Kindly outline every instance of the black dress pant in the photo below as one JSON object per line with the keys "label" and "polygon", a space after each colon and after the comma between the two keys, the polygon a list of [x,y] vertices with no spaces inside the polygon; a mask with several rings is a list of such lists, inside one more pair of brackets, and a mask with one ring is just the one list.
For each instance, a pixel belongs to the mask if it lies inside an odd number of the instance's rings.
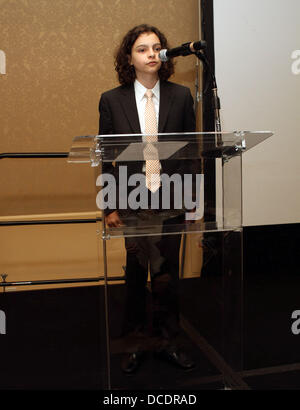
{"label": "black dress pant", "polygon": [[[181,234],[165,234],[172,224],[181,224],[183,220],[182,215],[168,219],[163,222],[162,235],[125,238],[126,254],[126,302],[124,330],[125,334],[137,332],[141,333],[150,329],[162,344],[171,343],[176,337],[180,331],[179,320],[179,255],[181,239]],[[147,287],[148,272],[150,272],[151,282],[151,293]],[[146,305],[149,300],[151,301],[150,308],[150,315]],[[150,318],[152,323],[148,323]]]}

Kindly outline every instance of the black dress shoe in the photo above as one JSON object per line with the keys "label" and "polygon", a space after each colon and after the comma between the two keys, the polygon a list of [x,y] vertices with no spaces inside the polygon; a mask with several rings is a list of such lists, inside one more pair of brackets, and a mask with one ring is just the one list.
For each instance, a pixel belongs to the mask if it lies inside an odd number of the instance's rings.
{"label": "black dress shoe", "polygon": [[179,349],[179,348],[173,346],[169,346],[157,352],[156,351],[155,356],[158,358],[169,362],[185,370],[189,370],[195,367],[195,362],[190,358],[188,356],[184,351]]}
{"label": "black dress shoe", "polygon": [[134,353],[129,353],[125,355],[122,361],[121,366],[123,372],[127,374],[132,374],[137,371],[141,363],[143,357],[143,353],[141,352],[132,352]]}

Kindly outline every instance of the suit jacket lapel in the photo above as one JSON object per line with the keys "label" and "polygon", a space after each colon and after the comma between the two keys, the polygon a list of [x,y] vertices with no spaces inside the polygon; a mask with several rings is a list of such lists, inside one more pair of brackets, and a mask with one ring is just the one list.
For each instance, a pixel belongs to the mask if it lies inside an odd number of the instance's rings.
{"label": "suit jacket lapel", "polygon": [[134,90],[134,86],[133,85],[131,86],[122,88],[121,90],[120,97],[120,102],[130,125],[132,130],[132,133],[141,133],[138,115],[136,103]]}
{"label": "suit jacket lapel", "polygon": [[164,130],[168,116],[172,103],[174,96],[172,91],[172,87],[169,87],[167,82],[160,81],[160,100],[159,119],[158,132],[160,133],[164,132]]}

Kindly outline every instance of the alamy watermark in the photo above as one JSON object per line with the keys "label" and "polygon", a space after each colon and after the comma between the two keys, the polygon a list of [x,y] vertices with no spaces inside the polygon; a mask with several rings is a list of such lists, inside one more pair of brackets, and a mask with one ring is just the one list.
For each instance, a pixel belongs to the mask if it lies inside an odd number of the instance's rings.
{"label": "alamy watermark", "polygon": [[291,58],[295,61],[293,61],[291,66],[291,70],[294,75],[299,75],[300,73],[300,50],[294,50],[291,55]]}
{"label": "alamy watermark", "polygon": [[296,311],[293,311],[291,316],[292,318],[293,319],[297,319],[292,323],[291,330],[294,335],[296,335],[300,334],[300,310],[295,310]]}
{"label": "alamy watermark", "polygon": [[5,335],[6,333],[6,316],[4,311],[0,310],[0,335]]}
{"label": "alamy watermark", "polygon": [[2,50],[0,50],[0,74],[1,74],[5,75],[6,73],[6,55],[4,51]]}
{"label": "alamy watermark", "polygon": [[[168,210],[172,208],[177,210],[184,209],[186,212],[186,220],[200,219],[203,215],[204,209],[204,174],[187,174],[181,175],[176,173],[171,176],[164,174],[160,174],[161,188],[161,204],[160,201],[159,190],[151,194],[151,203],[149,203],[149,192],[146,186],[146,176],[142,173],[131,174],[128,179],[127,166],[119,166],[118,184],[114,175],[106,173],[99,175],[96,181],[96,185],[102,188],[97,195],[96,200],[97,207],[102,210],[109,209],[128,209],[135,210],[140,209],[145,210],[149,208],[153,210],[158,209]],[[135,187],[132,189],[127,189],[130,187]]]}

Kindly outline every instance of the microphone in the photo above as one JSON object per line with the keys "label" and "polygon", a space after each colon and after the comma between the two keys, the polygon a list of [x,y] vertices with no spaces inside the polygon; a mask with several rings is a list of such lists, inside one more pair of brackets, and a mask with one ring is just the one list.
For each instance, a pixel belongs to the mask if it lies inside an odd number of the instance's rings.
{"label": "microphone", "polygon": [[163,49],[159,52],[159,58],[162,62],[166,62],[167,61],[171,58],[179,56],[185,56],[190,55],[196,52],[205,48],[206,48],[206,41],[199,41],[195,42],[191,42],[185,43],[178,47],[170,49],[171,50]]}

